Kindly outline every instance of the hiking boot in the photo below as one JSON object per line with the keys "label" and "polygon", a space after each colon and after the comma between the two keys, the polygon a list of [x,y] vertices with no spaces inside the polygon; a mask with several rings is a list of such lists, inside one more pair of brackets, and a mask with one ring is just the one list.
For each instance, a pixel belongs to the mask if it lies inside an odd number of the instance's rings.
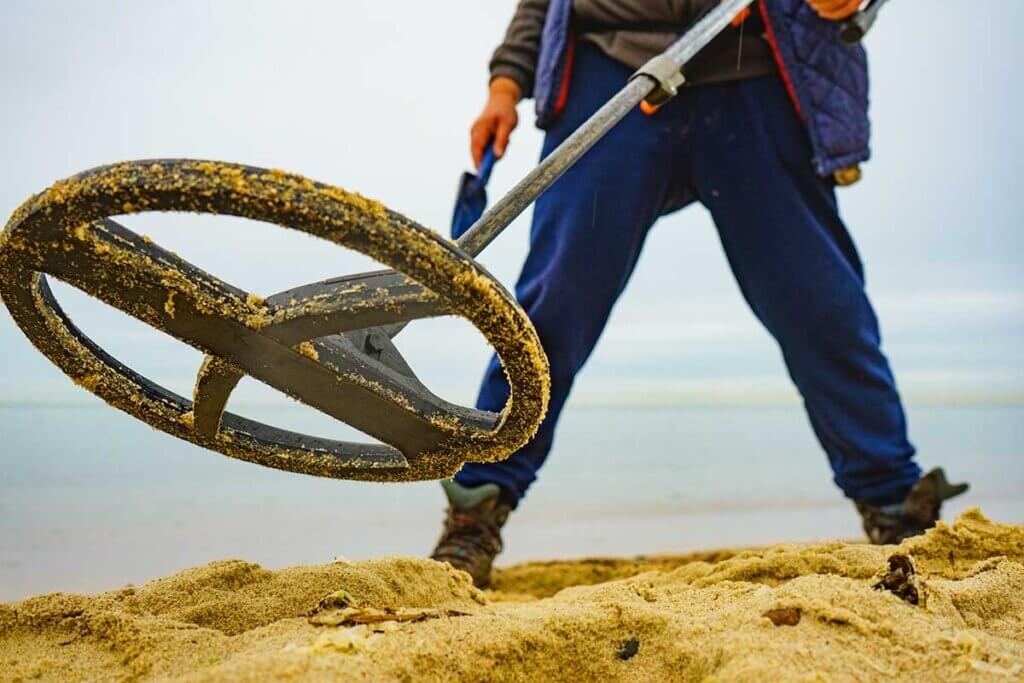
{"label": "hiking boot", "polygon": [[897,544],[907,538],[918,535],[933,527],[939,518],[941,505],[945,501],[963,493],[968,489],[968,484],[950,484],[942,468],[936,468],[924,475],[912,488],[907,497],[902,503],[880,506],[872,505],[855,500],[855,505],[862,518],[864,529],[871,543],[879,545],[888,544]]}
{"label": "hiking boot", "polygon": [[434,560],[448,563],[457,569],[467,572],[477,587],[484,588],[489,584],[492,565],[495,557],[503,548],[500,532],[512,507],[500,500],[501,489],[495,484],[486,484],[471,488],[462,486],[453,481],[443,481],[442,486],[450,504],[441,537],[431,556]]}

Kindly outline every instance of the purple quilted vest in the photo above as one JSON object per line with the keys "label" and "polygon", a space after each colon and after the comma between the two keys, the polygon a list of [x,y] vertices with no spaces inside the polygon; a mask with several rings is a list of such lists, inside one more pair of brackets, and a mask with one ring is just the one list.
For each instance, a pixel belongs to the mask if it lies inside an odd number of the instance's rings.
{"label": "purple quilted vest", "polygon": [[[820,19],[804,0],[758,0],[780,71],[795,106],[806,124],[814,154],[811,161],[818,173],[825,176],[869,158],[868,77],[866,53],[861,46],[847,47],[838,37],[838,23]],[[542,37],[534,91],[538,126],[546,128],[558,114],[559,99],[571,65],[571,34],[570,29],[572,0],[551,0]]]}

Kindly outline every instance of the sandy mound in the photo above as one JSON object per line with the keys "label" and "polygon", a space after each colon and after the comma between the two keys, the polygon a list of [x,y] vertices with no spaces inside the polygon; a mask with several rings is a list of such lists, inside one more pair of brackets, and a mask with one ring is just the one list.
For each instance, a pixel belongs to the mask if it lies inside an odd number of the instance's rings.
{"label": "sandy mound", "polygon": [[[973,511],[895,549],[836,542],[678,557],[529,564],[501,571],[494,590],[482,595],[463,574],[427,560],[392,559],[270,571],[242,561],[219,562],[146,584],[93,597],[54,594],[0,607],[0,678],[203,680],[360,678],[378,680],[436,679],[797,680],[860,680],[888,677],[924,680],[1010,680],[1024,677],[1024,527],[996,524]],[[913,569],[886,575],[894,552],[908,559]],[[885,577],[888,588],[872,588]]]}

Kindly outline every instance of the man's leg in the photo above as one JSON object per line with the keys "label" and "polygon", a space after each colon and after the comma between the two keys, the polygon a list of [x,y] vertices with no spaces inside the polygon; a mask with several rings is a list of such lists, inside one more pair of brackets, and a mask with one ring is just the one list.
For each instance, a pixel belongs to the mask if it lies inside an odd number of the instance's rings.
{"label": "man's leg", "polygon": [[[510,458],[499,463],[467,464],[454,479],[465,488],[495,483],[501,488],[503,501],[514,507],[534,480],[551,447],[558,418],[577,373],[590,354],[603,329],[613,305],[628,281],[650,226],[674,200],[670,190],[673,165],[665,149],[663,123],[636,111],[628,115],[539,199],[534,210],[530,250],[516,287],[516,296],[535,326],[551,366],[552,392],[547,416],[533,440]],[[549,153],[624,85],[632,71],[588,44],[580,44],[577,53],[567,107],[546,137],[543,154]],[[477,404],[480,409],[499,411],[505,404],[509,388],[497,360],[492,358],[484,379]]]}
{"label": "man's leg", "polygon": [[[635,265],[648,229],[663,210],[683,203],[671,191],[674,163],[664,147],[664,124],[634,111],[590,150],[538,200],[534,210],[530,250],[515,290],[518,298],[536,328],[550,364],[552,383],[548,414],[531,442],[503,462],[483,464],[468,463],[451,482],[443,482],[449,505],[444,531],[431,557],[467,571],[479,587],[488,585],[493,559],[502,549],[500,531],[510,510],[518,504],[550,450],[558,417],[571,389],[574,377],[587,359]],[[548,154],[622,87],[631,71],[587,43],[578,45],[568,105],[546,137],[543,154]],[[508,385],[496,359],[491,358],[476,406],[490,411],[501,411],[508,397]]]}
{"label": "man's leg", "polygon": [[691,136],[690,170],[700,198],[712,213],[733,272],[749,305],[780,345],[789,373],[802,395],[812,427],[830,459],[836,482],[849,498],[879,506],[902,503],[920,477],[894,378],[881,348],[877,319],[865,291],[861,261],[838,213],[832,181],[818,177],[811,166],[812,152],[804,129],[778,78],[762,78],[731,85],[698,89],[689,94],[699,123]]}

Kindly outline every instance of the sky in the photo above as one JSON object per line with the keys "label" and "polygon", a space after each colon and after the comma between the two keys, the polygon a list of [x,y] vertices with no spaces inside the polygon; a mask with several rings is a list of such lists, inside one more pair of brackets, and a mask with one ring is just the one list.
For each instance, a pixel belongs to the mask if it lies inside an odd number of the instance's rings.
{"label": "sky", "polygon": [[[91,167],[127,159],[177,157],[216,159],[286,169],[375,198],[429,227],[447,232],[457,177],[468,167],[468,128],[484,99],[489,56],[514,8],[513,0],[282,2],[4,0],[0,5],[0,213],[5,214],[52,182]],[[1018,122],[1024,101],[1019,27],[1024,24],[1024,4],[995,0],[898,0],[887,5],[867,43],[872,65],[873,157],[860,184],[840,191],[841,210],[866,262],[868,289],[881,316],[884,344],[907,400],[920,403],[1003,403],[1024,401],[1024,238],[1016,196],[1024,155],[1024,133]],[[651,235],[634,277],[578,384],[573,401],[579,404],[779,403],[796,401],[775,345],[746,308],[733,281],[706,211],[695,206],[661,221]],[[229,218],[185,215],[146,215],[127,218],[124,224],[233,284],[264,296],[293,286],[375,267],[363,256],[276,226]],[[177,392],[189,395],[200,354],[63,285],[56,293],[78,325],[117,357]],[[397,342],[423,380],[448,399],[471,402],[488,352],[482,338],[465,321],[445,319],[414,323]],[[0,402],[76,402],[93,400],[39,354],[0,308]],[[532,126],[532,102],[526,102],[508,156],[498,164],[489,191],[493,200],[535,165],[542,137]],[[482,254],[481,261],[511,289],[527,249],[528,211]],[[247,379],[234,401],[280,402],[280,395]]]}

